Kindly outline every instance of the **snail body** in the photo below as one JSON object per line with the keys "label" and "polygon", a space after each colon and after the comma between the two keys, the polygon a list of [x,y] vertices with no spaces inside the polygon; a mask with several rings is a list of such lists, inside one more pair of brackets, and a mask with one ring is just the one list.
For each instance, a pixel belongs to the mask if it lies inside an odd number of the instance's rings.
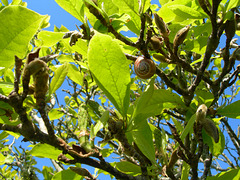
{"label": "snail body", "polygon": [[141,78],[142,79],[148,79],[150,78],[155,74],[156,70],[156,66],[154,62],[153,61],[153,60],[145,58],[141,56],[139,56],[136,60],[134,64],[134,70],[137,76]]}

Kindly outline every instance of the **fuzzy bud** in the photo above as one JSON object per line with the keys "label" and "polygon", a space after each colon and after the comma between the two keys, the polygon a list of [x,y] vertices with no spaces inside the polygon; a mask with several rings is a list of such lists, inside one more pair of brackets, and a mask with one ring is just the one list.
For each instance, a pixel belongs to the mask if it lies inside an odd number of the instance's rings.
{"label": "fuzzy bud", "polygon": [[157,27],[160,33],[163,37],[167,37],[169,34],[169,30],[163,20],[158,14],[154,13],[154,19]]}
{"label": "fuzzy bud", "polygon": [[188,32],[190,28],[190,26],[185,26],[185,27],[179,30],[175,36],[173,42],[173,46],[175,53],[179,45],[181,45],[187,36]]}

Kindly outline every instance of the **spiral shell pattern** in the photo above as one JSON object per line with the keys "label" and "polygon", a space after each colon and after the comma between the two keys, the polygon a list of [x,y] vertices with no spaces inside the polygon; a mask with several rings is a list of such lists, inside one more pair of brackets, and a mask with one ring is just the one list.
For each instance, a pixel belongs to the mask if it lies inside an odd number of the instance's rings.
{"label": "spiral shell pattern", "polygon": [[154,62],[152,61],[154,60],[144,58],[144,57],[141,56],[137,58],[134,64],[134,70],[136,74],[136,75],[142,79],[148,79],[150,78],[155,74],[156,70],[156,66]]}

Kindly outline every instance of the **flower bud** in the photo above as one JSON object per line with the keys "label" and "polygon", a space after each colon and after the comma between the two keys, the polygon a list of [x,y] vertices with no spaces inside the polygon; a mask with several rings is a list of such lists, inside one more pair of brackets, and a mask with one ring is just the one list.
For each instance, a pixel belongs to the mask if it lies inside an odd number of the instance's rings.
{"label": "flower bud", "polygon": [[158,16],[158,14],[154,13],[154,19],[157,27],[160,33],[163,37],[167,37],[169,34],[169,30],[161,17]]}
{"label": "flower bud", "polygon": [[200,124],[201,124],[204,129],[208,135],[212,137],[214,139],[215,143],[218,143],[219,139],[219,132],[217,127],[214,122],[210,119],[206,118],[208,108],[207,107],[205,104],[201,104],[203,105],[200,105],[196,112],[196,121]]}
{"label": "flower bud", "polygon": [[218,143],[219,141],[219,133],[218,129],[215,124],[211,119],[205,118],[204,123],[202,123],[203,128],[205,129],[206,133],[214,139],[215,143]]}
{"label": "flower bud", "polygon": [[188,32],[190,28],[190,26],[187,26],[183,28],[178,31],[174,38],[173,45],[173,46],[175,53],[179,45],[181,45],[187,36]]}
{"label": "flower bud", "polygon": [[157,52],[159,51],[160,48],[161,50],[162,42],[163,41],[159,40],[161,39],[155,36],[154,36],[152,37],[151,37],[150,41],[152,45],[154,50]]}
{"label": "flower bud", "polygon": [[234,37],[236,29],[236,23],[235,19],[231,19],[233,20],[227,20],[226,23],[225,32],[228,40],[230,40]]}

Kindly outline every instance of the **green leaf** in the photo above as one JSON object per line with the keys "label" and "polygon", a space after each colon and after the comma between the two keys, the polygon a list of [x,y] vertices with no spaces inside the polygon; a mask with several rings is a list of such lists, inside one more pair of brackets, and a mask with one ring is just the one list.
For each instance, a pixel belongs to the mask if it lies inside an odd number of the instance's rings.
{"label": "green leaf", "polygon": [[42,40],[42,42],[41,46],[43,46],[50,47],[54,45],[62,39],[65,33],[63,32],[55,32],[45,31],[41,31],[40,33],[39,31],[38,38],[38,39]]}
{"label": "green leaf", "polygon": [[96,136],[97,132],[105,126],[107,121],[108,121],[109,117],[109,111],[105,111],[97,123],[94,127],[94,136]]}
{"label": "green leaf", "polygon": [[83,86],[83,76],[84,76],[76,66],[72,64],[68,64],[68,72],[67,76],[76,83],[82,86]]}
{"label": "green leaf", "polygon": [[14,88],[14,84],[9,82],[0,82],[0,93],[4,95],[8,95],[13,89]]}
{"label": "green leaf", "polygon": [[173,13],[180,17],[184,19],[200,19],[207,18],[207,16],[203,14],[202,14],[196,10],[193,9],[193,8],[183,5],[172,5],[167,7],[169,8],[169,9],[173,11]]}
{"label": "green leaf", "polygon": [[[138,128],[131,131],[131,134],[133,138],[135,143],[136,143],[138,147],[145,156],[153,163],[155,163],[155,148],[154,148],[152,132],[145,118],[143,117],[144,118],[140,121],[142,122],[138,124]],[[140,116],[139,118],[141,118]]]}
{"label": "green leaf", "polygon": [[125,172],[123,173],[134,175],[141,174],[141,168],[135,164],[132,163],[127,161],[123,161],[121,162],[117,162],[116,164],[116,168],[122,172]]}
{"label": "green leaf", "polygon": [[47,114],[49,115],[49,119],[52,120],[61,118],[64,114],[65,113],[58,111],[61,109],[59,108],[54,108],[56,109],[51,109],[51,111]]}
{"label": "green leaf", "polygon": [[183,165],[182,170],[181,180],[187,180],[189,175],[190,167],[189,163],[188,165],[185,161],[183,161]]}
{"label": "green leaf", "polygon": [[13,0],[11,4],[12,5],[17,5],[21,4],[22,0]]}
{"label": "green leaf", "polygon": [[124,116],[126,115],[129,104],[130,96],[130,79],[129,64],[119,45],[110,36],[101,34],[96,34],[91,40],[89,45],[88,58],[89,66],[91,73],[92,73],[97,84],[106,95],[119,112]]}
{"label": "green leaf", "polygon": [[0,140],[7,138],[9,134],[5,131],[2,131],[0,134]]}
{"label": "green leaf", "polygon": [[62,54],[57,58],[60,63],[63,64],[66,62],[75,62],[72,56],[73,55],[68,55]]}
{"label": "green leaf", "polygon": [[235,102],[226,106],[223,108],[217,111],[217,113],[223,116],[225,116],[231,118],[240,119],[240,113],[239,109],[240,105],[240,100],[239,100]]}
{"label": "green leaf", "polygon": [[24,58],[25,54],[28,49],[28,45],[33,36],[39,28],[43,20],[46,16],[43,16],[33,11],[21,6],[17,6],[13,5],[15,6],[9,6],[0,11],[0,22],[1,26],[0,27],[0,37],[1,41],[0,46],[0,63],[2,67],[8,67],[14,64],[14,57],[15,55],[19,57],[20,58]]}
{"label": "green leaf", "polygon": [[5,163],[7,163],[11,164],[14,160],[14,156],[11,156],[9,153],[5,159]]}
{"label": "green leaf", "polygon": [[2,0],[2,3],[6,6],[8,6],[9,2],[8,4],[8,0]]}
{"label": "green leaf", "polygon": [[193,130],[193,126],[196,119],[196,114],[195,114],[193,115],[192,115],[187,124],[182,133],[180,137],[182,141],[184,140],[188,133],[191,133],[189,132]]}
{"label": "green leaf", "polygon": [[6,157],[1,153],[0,154],[0,165],[3,165],[5,162]]}
{"label": "green leaf", "polygon": [[81,11],[83,7],[84,4],[82,0],[55,0],[59,6],[63,8],[66,11],[76,18],[82,22],[84,22],[84,15],[83,11]]}
{"label": "green leaf", "polygon": [[64,180],[68,179],[75,180],[83,180],[83,177],[74,172],[70,169],[66,169],[68,170],[64,170],[57,173],[53,176],[51,180]]}
{"label": "green leaf", "polygon": [[236,7],[240,5],[240,0],[230,0],[228,4],[226,12],[227,12],[231,9]]}
{"label": "green leaf", "polygon": [[170,1],[171,0],[159,0],[160,5],[162,6]]}
{"label": "green leaf", "polygon": [[85,58],[87,57],[88,44],[87,41],[82,39],[78,39],[78,40],[75,45],[72,46],[73,51],[75,51],[82,55],[84,59]]}
{"label": "green leaf", "polygon": [[[119,9],[120,13],[125,13],[129,15],[130,15],[132,21],[126,24],[130,30],[134,32],[135,34],[139,35],[141,23],[140,22],[139,9],[139,5],[138,1],[134,0],[120,0],[122,1],[117,0],[113,0],[113,2]],[[132,25],[131,23],[132,22]]]}
{"label": "green leaf", "polygon": [[165,108],[169,108],[180,107],[180,106],[184,107],[185,105],[180,96],[175,93],[174,93],[169,90],[161,89],[157,89],[159,90],[154,90],[154,91],[153,95],[149,103],[150,104],[152,105],[157,104],[162,104],[164,103],[163,107]]}
{"label": "green leaf", "polygon": [[57,160],[59,155],[63,152],[62,151],[52,146],[47,144],[43,144],[39,143],[40,144],[35,145],[30,152],[31,154],[31,155],[41,158],[49,158],[55,160]]}
{"label": "green leaf", "polygon": [[[160,114],[163,108],[167,108],[184,107],[184,103],[180,97],[176,94],[171,92],[172,91],[162,89],[154,90],[154,85],[153,87],[154,79],[152,79],[148,88],[141,96],[137,101],[136,103],[136,107],[135,107],[131,122],[132,122],[136,127],[139,122],[145,118],[145,119],[151,116]],[[128,128],[131,128],[131,124],[130,127]],[[143,118],[138,118],[141,117]]]}
{"label": "green leaf", "polygon": [[214,139],[207,134],[203,128],[202,133],[203,141],[205,144],[206,142],[209,147],[210,151],[213,155],[214,156],[216,156],[221,155],[224,149],[225,145],[225,139],[223,133],[221,132],[219,128],[218,127],[219,135],[219,142],[217,143],[215,143]]}
{"label": "green leaf", "polygon": [[154,86],[153,86],[155,78],[154,78],[150,81],[149,85],[146,90],[135,103],[136,104],[134,110],[130,123],[128,127],[129,129],[134,128],[138,128],[138,124],[142,123],[140,122],[146,120],[147,118],[151,116],[156,115],[156,113],[160,113],[162,109],[162,105],[160,103],[160,106],[151,106],[153,105],[149,103],[153,95],[154,91]]}
{"label": "green leaf", "polygon": [[239,168],[237,169],[232,169],[228,171],[224,172],[222,172],[212,177],[209,177],[208,175],[207,180],[231,180],[229,179],[234,180],[239,180],[240,178],[240,170]]}
{"label": "green leaf", "polygon": [[54,76],[50,84],[49,92],[51,92],[48,94],[52,94],[56,92],[55,91],[59,88],[60,88],[60,87],[64,81],[66,76],[68,73],[68,67],[67,63],[66,63],[62,65],[55,71]]}

